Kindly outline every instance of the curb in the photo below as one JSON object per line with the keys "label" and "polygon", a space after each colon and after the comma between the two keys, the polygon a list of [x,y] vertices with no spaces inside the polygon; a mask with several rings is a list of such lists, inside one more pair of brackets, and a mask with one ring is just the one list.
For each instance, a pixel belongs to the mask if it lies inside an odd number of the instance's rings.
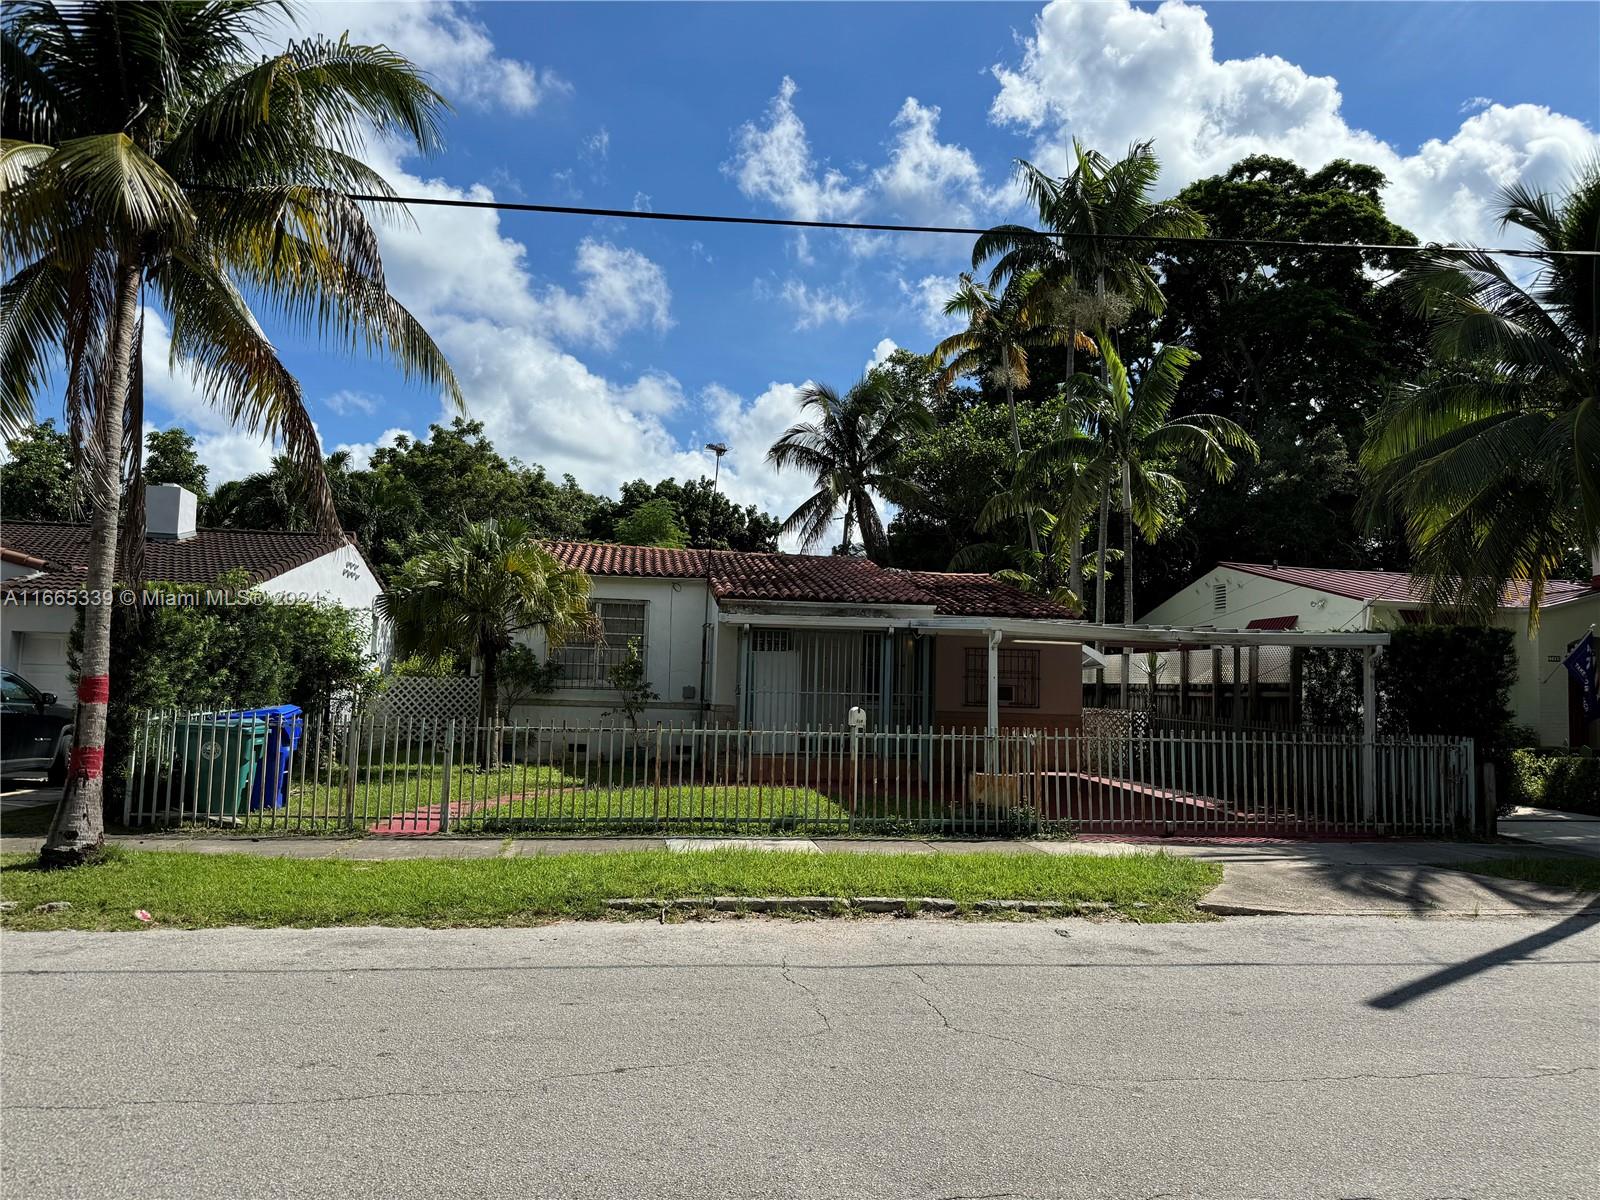
{"label": "curb", "polygon": [[[944,897],[896,897],[872,896],[849,898],[814,896],[757,897],[753,896],[690,896],[670,900],[642,897],[608,899],[604,903],[607,910],[614,912],[663,913],[668,911],[685,912],[813,913],[840,914],[850,912],[903,915],[914,915],[923,913],[954,914],[962,911],[963,905],[953,899]],[[1018,913],[1054,916],[1105,913],[1113,907],[1109,902],[1097,901],[1002,900],[975,901],[966,907],[971,911],[983,913]]]}

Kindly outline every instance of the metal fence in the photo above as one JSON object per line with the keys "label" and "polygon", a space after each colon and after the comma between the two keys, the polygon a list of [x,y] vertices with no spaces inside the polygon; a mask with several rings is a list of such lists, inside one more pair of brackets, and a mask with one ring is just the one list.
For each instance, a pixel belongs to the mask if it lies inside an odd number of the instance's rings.
{"label": "metal fence", "polygon": [[1005,836],[1051,833],[1274,835],[1437,834],[1470,830],[1475,811],[1472,743],[1444,738],[1377,739],[1277,731],[1173,731],[1105,721],[1069,731],[814,727],[764,730],[654,726],[643,728],[476,724],[364,714],[343,722],[310,717],[292,747],[227,714],[158,713],[139,720],[127,766],[124,820],[133,826],[209,826],[248,832],[365,833],[377,835],[591,833],[931,834]]}

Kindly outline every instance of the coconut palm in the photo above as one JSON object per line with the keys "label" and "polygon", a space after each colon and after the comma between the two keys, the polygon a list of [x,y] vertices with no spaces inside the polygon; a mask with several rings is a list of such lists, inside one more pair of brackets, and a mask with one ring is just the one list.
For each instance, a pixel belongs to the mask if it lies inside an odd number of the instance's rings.
{"label": "coconut palm", "polygon": [[[0,419],[8,431],[31,419],[35,399],[58,365],[92,528],[85,587],[90,596],[112,594],[126,457],[135,463],[142,431],[137,374],[146,298],[166,310],[173,364],[185,369],[212,403],[242,428],[280,441],[312,483],[319,525],[337,534],[338,515],[322,474],[320,447],[297,381],[282,363],[251,307],[258,302],[292,327],[324,334],[346,348],[381,354],[459,403],[459,389],[440,350],[386,288],[377,239],[364,211],[347,193],[393,195],[386,182],[357,157],[369,135],[400,138],[425,151],[434,147],[443,102],[404,58],[385,48],[309,38],[263,58],[257,47],[286,6],[264,0],[209,0],[180,4],[16,0],[3,15],[0,187],[5,191],[0,233],[8,280],[0,300]],[[98,851],[103,832],[101,775],[110,656],[110,608],[86,606],[74,765],[43,856],[50,865],[78,862]]]}
{"label": "coconut palm", "polygon": [[[1017,160],[1017,180],[1037,213],[1038,226],[1000,225],[977,238],[973,253],[974,269],[991,260],[990,287],[1010,278],[1037,276],[1055,323],[1065,328],[1068,380],[1075,374],[1079,332],[1087,330],[1098,337],[1119,327],[1140,309],[1158,316],[1166,306],[1152,262],[1162,238],[1199,236],[1205,231],[1202,216],[1179,202],[1151,200],[1161,167],[1149,141],[1134,144],[1123,158],[1115,162],[1074,140],[1072,170],[1062,178],[1053,177],[1026,160]],[[1108,478],[1098,501],[1098,562],[1106,561],[1113,482]],[[1097,573],[1097,615],[1106,620],[1106,571]],[[1106,365],[1101,363],[1101,381],[1108,381]],[[1041,238],[1040,230],[1056,235]]]}
{"label": "coconut palm", "polygon": [[[1010,276],[998,293],[975,281],[971,273],[961,275],[958,288],[943,307],[944,314],[963,318],[967,327],[939,341],[930,354],[942,369],[935,382],[941,392],[959,377],[975,376],[1003,389],[1009,414],[1012,440],[1014,477],[1022,457],[1022,444],[1014,391],[1027,388],[1031,382],[1028,351],[1034,348],[1064,344],[1068,332],[1051,320],[1050,293],[1036,271]],[[1030,550],[1037,555],[1040,549],[1032,508],[1024,510]]]}
{"label": "coconut palm", "polygon": [[1500,192],[1501,226],[1528,232],[1538,253],[1534,273],[1479,252],[1421,254],[1401,278],[1400,285],[1432,325],[1433,370],[1399,394],[1374,423],[1362,459],[1370,480],[1370,512],[1376,517],[1400,516],[1434,602],[1491,615],[1510,579],[1530,580],[1530,628],[1536,628],[1546,582],[1574,550],[1600,552],[1600,259],[1563,256],[1563,251],[1600,252],[1600,166],[1590,166],[1562,200],[1518,184]]}
{"label": "coconut palm", "polygon": [[887,536],[873,494],[894,502],[909,497],[910,488],[897,471],[901,445],[907,436],[931,425],[931,418],[922,404],[896,398],[883,375],[871,371],[841,396],[831,386],[806,384],[799,396],[802,413],[815,413],[814,419],[792,425],[770,448],[766,459],[776,470],[797,469],[813,475],[817,490],[782,523],[782,534],[799,533],[802,551],[822,543],[842,509],[842,553],[849,553],[854,532],[859,529],[866,554],[880,564],[888,558]]}
{"label": "coconut palm", "polygon": [[480,724],[487,729],[497,718],[500,660],[521,633],[540,628],[551,648],[594,626],[589,607],[590,581],[582,571],[564,566],[540,545],[529,523],[519,519],[467,523],[457,534],[433,534],[424,539],[417,554],[404,564],[388,591],[378,598],[378,608],[393,624],[396,647],[399,653],[472,658],[481,668]]}
{"label": "coconut palm", "polygon": [[[1134,568],[1134,530],[1153,543],[1186,499],[1186,488],[1170,468],[1176,459],[1190,459],[1220,483],[1231,477],[1236,465],[1233,451],[1254,458],[1259,449],[1246,431],[1228,418],[1198,412],[1173,419],[1171,413],[1184,372],[1196,356],[1186,347],[1170,345],[1159,350],[1135,386],[1109,338],[1103,336],[1098,347],[1107,378],[1080,373],[1073,380],[1074,405],[1068,408],[1056,433],[1032,457],[1026,468],[1030,474],[1069,463],[1077,465],[1081,479],[1105,493],[1114,489],[1122,516],[1123,622],[1135,621]],[[1105,536],[1102,532],[1098,565],[1106,562]],[[1102,624],[1107,618],[1103,600],[1097,613]]]}

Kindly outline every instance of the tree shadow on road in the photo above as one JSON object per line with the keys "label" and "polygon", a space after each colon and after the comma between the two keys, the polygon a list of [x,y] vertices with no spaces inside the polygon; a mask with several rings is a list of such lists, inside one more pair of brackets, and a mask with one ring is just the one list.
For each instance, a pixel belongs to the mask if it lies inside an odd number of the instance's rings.
{"label": "tree shadow on road", "polygon": [[1585,912],[1570,916],[1531,935],[1435,972],[1417,980],[1374,997],[1366,1002],[1371,1007],[1384,1010],[1397,1009],[1422,997],[1493,968],[1525,957],[1538,950],[1576,935],[1600,923],[1600,912]]}

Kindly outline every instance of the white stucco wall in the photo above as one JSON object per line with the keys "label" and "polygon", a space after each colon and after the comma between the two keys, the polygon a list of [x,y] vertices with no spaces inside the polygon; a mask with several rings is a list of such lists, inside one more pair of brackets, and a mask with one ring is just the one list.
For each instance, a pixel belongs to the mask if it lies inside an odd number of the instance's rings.
{"label": "white stucco wall", "polygon": [[355,547],[347,545],[275,577],[259,585],[260,592],[280,598],[335,604],[365,614],[369,633],[368,652],[378,664],[385,665],[389,662],[392,640],[389,625],[378,616],[373,605],[383,590],[382,585]]}
{"label": "white stucco wall", "polygon": [[[1293,615],[1299,618],[1297,629],[1305,631],[1392,629],[1404,624],[1403,610],[1420,606],[1361,601],[1241,571],[1217,567],[1149,611],[1140,623],[1184,627],[1243,628],[1253,619]],[[1567,674],[1559,665],[1571,646],[1600,619],[1600,591],[1592,596],[1543,610],[1537,637],[1528,636],[1526,610],[1501,609],[1494,623],[1513,632],[1518,673],[1509,698],[1514,720],[1537,731],[1541,744],[1560,746],[1569,744]],[[1220,612],[1214,609],[1214,585],[1226,584],[1227,608]],[[1589,742],[1600,746],[1600,722],[1590,728]]]}
{"label": "white stucco wall", "polygon": [[[1362,630],[1368,628],[1365,602],[1242,571],[1216,567],[1139,618],[1141,623],[1167,626],[1242,629],[1252,620],[1295,615],[1300,630]],[[1215,608],[1215,585],[1225,584],[1226,607],[1220,611]]]}
{"label": "white stucco wall", "polygon": [[[708,606],[708,587],[703,580],[642,579],[595,576],[591,578],[593,600],[643,601],[646,605],[645,662],[649,687],[661,696],[640,718],[642,724],[695,724],[701,710],[701,655],[703,623],[715,619],[715,604]],[[545,723],[550,721],[593,726],[622,723],[621,715],[606,717],[617,708],[618,696],[613,688],[560,687],[534,704],[518,706],[512,719]],[[548,652],[542,631],[531,631],[521,639],[542,659]]]}

